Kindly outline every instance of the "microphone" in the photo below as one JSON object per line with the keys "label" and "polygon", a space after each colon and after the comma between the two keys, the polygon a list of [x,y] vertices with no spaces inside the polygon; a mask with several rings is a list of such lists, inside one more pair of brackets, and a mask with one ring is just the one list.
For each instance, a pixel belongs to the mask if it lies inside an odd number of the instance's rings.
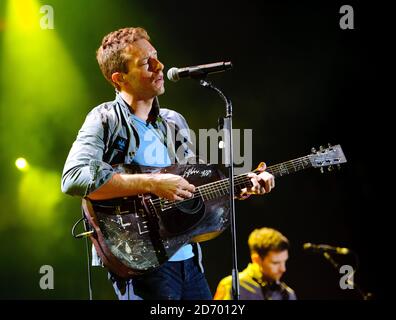
{"label": "microphone", "polygon": [[335,253],[341,255],[346,255],[350,253],[351,251],[350,249],[346,248],[338,247],[334,247],[329,245],[323,244],[318,244],[306,243],[303,245],[303,249],[306,250],[312,250],[310,251],[321,253],[326,252]]}
{"label": "microphone", "polygon": [[208,64],[195,66],[180,68],[176,68],[174,67],[168,70],[167,74],[168,80],[175,82],[181,79],[186,77],[197,78],[203,78],[208,74],[222,72],[228,70],[232,68],[232,62],[217,62]]}

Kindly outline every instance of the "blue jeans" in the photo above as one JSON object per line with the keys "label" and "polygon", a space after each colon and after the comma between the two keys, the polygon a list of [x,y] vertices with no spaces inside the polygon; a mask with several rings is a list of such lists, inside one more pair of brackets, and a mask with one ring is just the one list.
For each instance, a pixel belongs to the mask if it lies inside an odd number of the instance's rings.
{"label": "blue jeans", "polygon": [[211,300],[212,296],[206,279],[204,275],[197,264],[195,257],[182,261],[168,261],[159,268],[150,273],[127,280],[118,279],[113,275],[110,276],[117,296],[119,300]]}

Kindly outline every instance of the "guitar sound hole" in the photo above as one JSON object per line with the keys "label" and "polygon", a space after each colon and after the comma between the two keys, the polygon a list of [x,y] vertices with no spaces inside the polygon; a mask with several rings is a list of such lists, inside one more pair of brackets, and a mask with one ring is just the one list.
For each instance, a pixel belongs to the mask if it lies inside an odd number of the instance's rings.
{"label": "guitar sound hole", "polygon": [[183,212],[183,213],[190,214],[194,214],[198,212],[202,207],[203,205],[203,200],[202,202],[201,198],[194,198],[196,199],[185,200],[180,202],[176,204],[176,208]]}

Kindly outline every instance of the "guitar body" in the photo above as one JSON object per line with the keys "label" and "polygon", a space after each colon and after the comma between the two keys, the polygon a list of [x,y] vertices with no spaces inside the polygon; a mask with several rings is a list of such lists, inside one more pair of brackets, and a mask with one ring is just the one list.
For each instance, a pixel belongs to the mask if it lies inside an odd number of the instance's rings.
{"label": "guitar body", "polygon": [[94,231],[90,237],[105,266],[120,277],[125,278],[142,274],[153,270],[169,260],[172,255],[184,245],[191,242],[200,242],[212,239],[226,229],[229,223],[229,195],[218,194],[214,188],[212,193],[209,184],[225,178],[219,166],[202,164],[189,165],[175,165],[164,168],[144,167],[128,165],[115,165],[115,171],[122,173],[170,173],[181,176],[196,186],[209,185],[202,196],[196,192],[193,199],[181,201],[168,201],[149,194],[98,201],[93,201],[85,198],[82,205],[87,219]]}

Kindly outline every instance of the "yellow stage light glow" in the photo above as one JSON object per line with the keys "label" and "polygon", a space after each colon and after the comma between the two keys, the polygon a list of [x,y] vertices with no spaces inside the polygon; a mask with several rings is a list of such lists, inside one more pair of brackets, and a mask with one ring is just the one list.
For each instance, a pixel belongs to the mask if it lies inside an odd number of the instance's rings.
{"label": "yellow stage light glow", "polygon": [[26,159],[21,157],[22,158],[18,158],[15,162],[16,167],[21,171],[27,171],[28,167],[29,167],[28,163]]}

